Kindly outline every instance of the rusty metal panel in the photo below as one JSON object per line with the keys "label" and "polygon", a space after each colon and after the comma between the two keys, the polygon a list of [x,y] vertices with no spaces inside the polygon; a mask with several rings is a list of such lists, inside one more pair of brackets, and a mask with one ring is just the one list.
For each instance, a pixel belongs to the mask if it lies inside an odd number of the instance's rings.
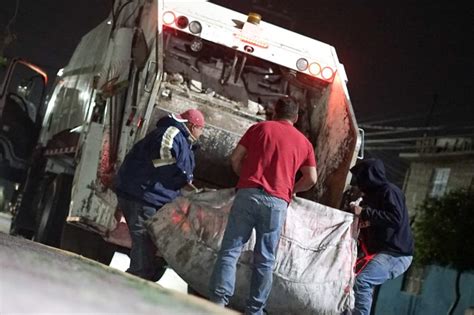
{"label": "rusty metal panel", "polygon": [[[229,159],[230,154],[245,131],[253,124],[262,120],[262,118],[251,114],[241,104],[227,100],[220,100],[214,97],[203,94],[194,93],[187,91],[181,87],[170,84],[164,84],[161,91],[161,96],[158,100],[154,111],[152,120],[150,124],[150,128],[154,128],[158,119],[170,113],[178,114],[190,108],[198,108],[203,112],[206,118],[206,127],[199,141],[200,148],[196,151],[196,168],[194,177],[206,185],[214,187],[233,187],[236,183],[237,177],[232,171]],[[162,96],[164,93],[166,97]]]}

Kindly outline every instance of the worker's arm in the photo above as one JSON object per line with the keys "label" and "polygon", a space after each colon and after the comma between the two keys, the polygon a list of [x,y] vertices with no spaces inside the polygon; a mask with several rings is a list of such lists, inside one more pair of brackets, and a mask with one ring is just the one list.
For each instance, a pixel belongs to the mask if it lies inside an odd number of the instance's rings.
{"label": "worker's arm", "polygon": [[384,194],[384,201],[382,209],[378,209],[371,207],[365,207],[363,208],[359,206],[352,207],[353,211],[356,215],[360,215],[361,219],[365,221],[369,221],[371,226],[379,226],[397,228],[402,224],[402,211],[401,196],[400,196],[392,191],[386,191]]}
{"label": "worker's arm", "polygon": [[245,159],[247,152],[246,148],[239,144],[237,146],[232,153],[231,158],[231,160],[232,168],[237,175],[240,175],[240,172],[243,160]]}
{"label": "worker's arm", "polygon": [[300,168],[301,174],[302,172],[302,176],[295,184],[294,189],[294,193],[296,193],[309,190],[312,187],[316,184],[317,180],[317,174],[316,167],[314,166],[305,166]]}

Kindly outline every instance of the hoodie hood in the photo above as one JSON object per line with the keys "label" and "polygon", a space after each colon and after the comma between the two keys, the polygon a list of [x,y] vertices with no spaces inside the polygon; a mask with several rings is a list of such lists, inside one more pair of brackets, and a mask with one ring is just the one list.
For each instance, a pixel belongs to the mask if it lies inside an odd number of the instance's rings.
{"label": "hoodie hood", "polygon": [[356,185],[365,193],[368,193],[388,183],[387,182],[384,165],[382,161],[378,159],[367,159],[360,162],[350,169],[351,173],[353,174]]}

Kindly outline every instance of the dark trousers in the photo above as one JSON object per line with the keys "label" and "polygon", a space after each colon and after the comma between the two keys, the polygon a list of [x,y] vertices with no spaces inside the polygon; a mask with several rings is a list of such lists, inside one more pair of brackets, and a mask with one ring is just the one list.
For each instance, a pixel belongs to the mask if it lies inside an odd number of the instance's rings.
{"label": "dark trousers", "polygon": [[123,213],[127,223],[132,242],[132,245],[130,253],[130,265],[127,272],[147,280],[157,281],[157,275],[161,273],[162,275],[163,264],[158,262],[156,255],[155,257],[156,249],[149,235],[144,223],[156,213],[156,208],[147,204],[118,197],[118,204]]}

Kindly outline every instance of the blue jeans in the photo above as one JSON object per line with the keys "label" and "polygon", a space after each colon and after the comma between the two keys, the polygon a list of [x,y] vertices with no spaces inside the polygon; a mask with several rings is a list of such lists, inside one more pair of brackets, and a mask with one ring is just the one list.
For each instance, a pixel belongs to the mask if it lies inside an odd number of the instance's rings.
{"label": "blue jeans", "polygon": [[156,249],[145,227],[144,223],[156,213],[156,209],[150,205],[118,197],[118,204],[123,213],[127,223],[132,242],[130,254],[130,265],[126,272],[137,276],[147,280],[156,281],[155,278],[162,268],[155,257]]}
{"label": "blue jeans", "polygon": [[273,279],[273,268],[282,225],[286,217],[287,204],[285,200],[269,195],[263,189],[252,188],[248,189],[239,189],[230,212],[221,247],[214,267],[209,286],[210,300],[220,305],[227,305],[230,297],[234,294],[236,269],[236,265],[241,253],[242,247],[250,238],[253,228],[256,230],[256,242],[253,257],[253,270],[250,287],[250,292],[246,308],[246,314],[263,314],[263,309],[270,293]]}
{"label": "blue jeans", "polygon": [[355,295],[355,308],[352,313],[354,315],[369,315],[371,310],[373,294],[373,289],[375,286],[383,284],[387,280],[396,278],[405,272],[412,262],[412,256],[394,256],[390,253],[382,252],[375,256],[359,274],[356,278],[354,289]]}

